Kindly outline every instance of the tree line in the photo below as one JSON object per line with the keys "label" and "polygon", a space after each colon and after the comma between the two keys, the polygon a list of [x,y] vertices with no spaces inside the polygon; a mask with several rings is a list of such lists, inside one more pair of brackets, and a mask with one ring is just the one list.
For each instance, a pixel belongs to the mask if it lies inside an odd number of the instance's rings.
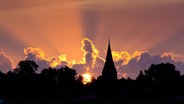
{"label": "tree line", "polygon": [[11,101],[35,100],[73,100],[90,99],[87,97],[91,96],[91,99],[119,99],[142,98],[151,98],[155,97],[176,96],[184,96],[184,75],[181,75],[174,65],[169,63],[163,63],[155,65],[153,64],[147,69],[141,71],[135,80],[129,78],[127,79],[123,78],[111,81],[104,80],[100,75],[97,79],[93,78],[91,82],[85,85],[82,82],[83,78],[81,75],[77,75],[76,70],[73,69],[66,66],[59,68],[51,68],[51,67],[43,69],[40,73],[36,73],[39,66],[33,61],[29,60],[19,61],[17,68],[13,71],[9,71],[6,73],[2,73],[0,70],[0,99]]}

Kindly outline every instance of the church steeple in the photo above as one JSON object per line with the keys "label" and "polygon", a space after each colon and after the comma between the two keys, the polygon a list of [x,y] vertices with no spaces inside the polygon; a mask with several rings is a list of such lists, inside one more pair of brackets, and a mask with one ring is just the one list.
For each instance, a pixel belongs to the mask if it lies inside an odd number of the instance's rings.
{"label": "church steeple", "polygon": [[117,78],[117,72],[113,61],[111,49],[110,42],[110,38],[108,41],[108,48],[107,52],[106,59],[104,67],[102,71],[102,78],[105,80],[116,80]]}

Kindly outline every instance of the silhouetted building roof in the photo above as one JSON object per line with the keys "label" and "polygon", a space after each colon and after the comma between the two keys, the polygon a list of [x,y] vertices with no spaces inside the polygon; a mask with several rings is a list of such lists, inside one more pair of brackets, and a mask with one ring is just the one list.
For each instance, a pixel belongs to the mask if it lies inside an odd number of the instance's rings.
{"label": "silhouetted building roof", "polygon": [[117,78],[117,73],[113,60],[111,50],[110,44],[110,40],[109,40],[107,53],[106,58],[105,64],[103,69],[102,72],[102,78],[105,80],[116,80]]}

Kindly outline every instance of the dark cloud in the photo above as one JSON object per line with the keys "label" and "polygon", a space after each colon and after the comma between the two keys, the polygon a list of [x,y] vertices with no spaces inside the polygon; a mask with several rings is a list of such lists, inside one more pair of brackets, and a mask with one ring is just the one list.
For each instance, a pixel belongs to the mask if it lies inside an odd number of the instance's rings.
{"label": "dark cloud", "polygon": [[[174,58],[174,54],[171,52],[166,52],[161,55],[151,55],[149,52],[145,51],[135,51],[133,55],[130,55],[130,53],[124,51],[120,52],[113,51],[115,52],[112,53],[115,65],[118,72],[118,78],[127,77],[125,78],[129,77],[135,79],[138,75],[140,71],[140,70],[144,70],[149,68],[151,64],[167,63],[171,63],[175,65],[178,70],[181,71],[182,74],[184,74],[184,69],[183,71],[184,65],[184,63],[183,62],[179,62]],[[76,64],[74,64],[72,68],[76,69],[78,74],[83,74],[87,72],[87,71],[91,73],[97,78],[101,74],[104,64],[104,59],[100,58],[98,50],[95,47],[93,43],[90,39],[85,38],[85,39],[82,40],[82,46],[81,48],[84,53],[84,61],[80,63]]]}
{"label": "dark cloud", "polygon": [[39,48],[36,48],[28,47],[24,49],[24,54],[26,55],[26,59],[28,60],[32,60],[36,62],[39,66],[39,68],[38,72],[39,72],[44,68],[46,68],[50,66],[50,62],[45,58],[45,55],[43,51]]}
{"label": "dark cloud", "polygon": [[119,78],[122,77],[123,73],[126,73],[127,76],[125,77],[129,77],[135,79],[138,75],[140,71],[140,70],[144,70],[149,68],[151,64],[167,63],[171,63],[175,65],[178,70],[183,74],[184,74],[184,64],[183,62],[179,62],[175,60],[172,53],[165,53],[162,55],[156,55],[154,56],[147,52],[145,52],[141,54],[140,59],[139,59],[136,57],[131,59],[127,65],[122,65],[122,66],[118,68],[118,72],[121,73],[119,77]]}
{"label": "dark cloud", "polygon": [[82,43],[83,41],[82,45],[83,43],[82,49],[85,53],[85,57],[86,63],[87,64],[91,66],[93,62],[94,58],[93,57],[94,48],[93,50],[93,44],[91,40],[89,40],[86,38],[87,39],[83,39]]}
{"label": "dark cloud", "polygon": [[1,71],[5,73],[13,69],[12,68],[13,63],[11,58],[7,56],[4,52],[0,52],[0,71]]}
{"label": "dark cloud", "polygon": [[86,72],[85,68],[86,64],[75,64],[71,67],[74,69],[75,69],[78,74],[84,74]]}
{"label": "dark cloud", "polygon": [[100,75],[102,74],[102,70],[104,66],[104,60],[98,57],[97,59],[96,57],[96,62],[93,69],[92,68],[92,73],[96,78]]}

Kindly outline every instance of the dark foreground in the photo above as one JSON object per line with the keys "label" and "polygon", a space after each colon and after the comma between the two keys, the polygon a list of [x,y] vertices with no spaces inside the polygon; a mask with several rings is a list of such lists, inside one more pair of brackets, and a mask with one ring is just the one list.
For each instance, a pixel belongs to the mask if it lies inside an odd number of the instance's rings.
{"label": "dark foreground", "polygon": [[36,73],[35,71],[38,67],[35,62],[27,60],[20,62],[17,69],[12,72],[10,71],[6,73],[0,72],[0,103],[11,104],[13,103],[18,104],[22,103],[25,104],[36,104],[40,103],[45,104],[45,103],[50,104],[55,104],[76,103],[80,104],[100,103],[106,104],[110,103],[115,104],[139,104],[139,103],[143,104],[147,103],[151,104],[155,104],[159,103],[164,104],[184,104],[184,75],[180,75],[180,72],[176,70],[176,67],[172,64],[167,63],[167,64],[162,63],[157,65],[151,65],[149,69],[143,72],[141,71],[136,80],[130,78],[126,79],[123,78],[119,79],[110,79],[100,76],[96,79],[93,78],[91,83],[84,85],[82,76],[77,76],[76,70],[70,68],[65,66],[58,69],[49,68],[43,69],[41,73]]}
{"label": "dark foreground", "polygon": [[142,98],[136,99],[138,98],[129,99],[131,98],[127,99],[109,99],[111,98],[107,99],[82,99],[78,98],[80,99],[66,100],[46,100],[48,99],[42,100],[29,100],[13,101],[4,101],[3,104],[184,104],[184,96],[180,97],[175,97],[159,98]]}

